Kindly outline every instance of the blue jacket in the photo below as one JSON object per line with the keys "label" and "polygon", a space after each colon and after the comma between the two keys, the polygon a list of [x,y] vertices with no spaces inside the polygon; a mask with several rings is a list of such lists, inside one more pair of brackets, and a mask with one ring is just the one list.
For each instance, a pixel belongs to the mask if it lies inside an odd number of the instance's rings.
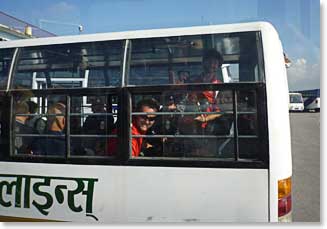
{"label": "blue jacket", "polygon": [[40,136],[33,144],[32,151],[34,155],[47,155],[60,156],[64,156],[66,152],[66,145],[65,136],[63,132],[48,131],[44,134],[51,135],[53,135],[53,137],[44,137]]}

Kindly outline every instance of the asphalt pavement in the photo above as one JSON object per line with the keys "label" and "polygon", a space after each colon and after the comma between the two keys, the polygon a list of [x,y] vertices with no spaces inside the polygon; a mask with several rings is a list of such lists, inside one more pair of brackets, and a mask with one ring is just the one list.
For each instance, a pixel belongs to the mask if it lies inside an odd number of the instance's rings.
{"label": "asphalt pavement", "polygon": [[320,153],[320,113],[310,113],[290,113],[291,132],[293,169],[292,182],[293,182],[292,186],[293,222],[320,222]]}

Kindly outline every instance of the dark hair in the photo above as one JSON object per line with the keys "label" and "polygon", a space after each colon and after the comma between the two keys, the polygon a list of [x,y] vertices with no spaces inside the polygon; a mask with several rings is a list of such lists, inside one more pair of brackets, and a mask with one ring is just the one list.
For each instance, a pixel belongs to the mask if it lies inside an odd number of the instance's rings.
{"label": "dark hair", "polygon": [[145,106],[147,106],[151,108],[157,110],[155,111],[159,111],[159,104],[156,100],[152,98],[153,99],[147,99],[141,100],[141,101],[137,103],[136,110],[138,112],[142,112],[142,108]]}
{"label": "dark hair", "polygon": [[204,51],[203,57],[203,61],[210,59],[214,59],[218,60],[219,64],[220,67],[223,63],[223,58],[221,54],[215,49],[208,49]]}
{"label": "dark hair", "polygon": [[104,103],[103,99],[99,98],[94,98],[92,101],[92,105],[104,105]]}
{"label": "dark hair", "polygon": [[29,111],[31,114],[36,113],[38,107],[37,103],[36,103],[33,101],[28,101],[26,102],[29,108]]}

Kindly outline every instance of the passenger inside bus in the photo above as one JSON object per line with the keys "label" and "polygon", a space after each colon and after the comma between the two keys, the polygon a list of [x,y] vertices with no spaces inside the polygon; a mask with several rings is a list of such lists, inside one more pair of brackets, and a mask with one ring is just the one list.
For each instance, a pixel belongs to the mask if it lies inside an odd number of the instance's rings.
{"label": "passenger inside bus", "polygon": [[[99,115],[100,114],[107,114],[106,105],[102,98],[95,98],[92,104],[91,108],[93,113],[98,115],[92,115],[87,117],[83,125],[83,134],[98,135],[105,135],[109,133],[113,130],[114,124],[114,119],[112,115]],[[83,146],[88,156],[89,155],[95,155],[99,156],[105,154],[107,140],[104,138],[86,138],[83,142]]]}
{"label": "passenger inside bus", "polygon": [[32,151],[34,155],[49,155],[64,156],[66,151],[65,136],[65,128],[66,122],[65,118],[66,108],[65,104],[58,102],[53,105],[49,108],[48,113],[47,129],[44,134],[51,135],[53,136],[49,137],[42,137],[44,136],[39,137],[33,145]]}
{"label": "passenger inside bus", "polygon": [[[140,156],[151,157],[162,157],[164,148],[163,147],[163,142],[167,140],[166,138],[148,137],[143,139]],[[156,116],[154,120],[154,124],[147,130],[145,134],[148,136],[152,136],[159,135],[162,133],[163,121],[161,116]],[[160,109],[159,111],[160,113],[164,110]]]}
{"label": "passenger inside bus", "polygon": [[[174,91],[164,92],[164,105],[162,109],[163,112],[183,112],[185,108],[185,102],[187,99],[188,94],[184,92],[182,92],[178,93]],[[165,134],[175,134],[179,132],[178,128],[178,124],[179,116],[173,115],[172,115],[168,117],[164,117],[163,124],[163,126]],[[178,85],[184,84],[185,83],[189,83],[190,77],[190,72],[185,70],[180,70],[182,71],[178,71],[177,79],[174,79],[174,83]]]}
{"label": "passenger inside bus", "polygon": [[38,115],[37,116],[37,111],[38,107],[37,103],[36,103],[32,101],[27,101],[27,102],[29,109],[29,113],[31,114],[35,114],[35,116],[29,116],[27,120],[26,121],[26,125],[27,125],[32,128],[38,133],[41,134],[45,131],[46,127],[46,121],[42,119],[43,118]]}
{"label": "passenger inside bus", "polygon": [[[29,108],[26,102],[18,102],[15,107],[16,108],[15,113],[16,113],[15,124],[15,134],[35,134],[35,133],[34,129],[30,127],[26,124],[26,120],[30,117],[25,114],[29,114]],[[33,141],[33,137],[20,136],[16,136],[18,137],[15,137],[15,150],[17,154],[30,154],[31,152],[32,145]]]}
{"label": "passenger inside bus", "polygon": [[[155,123],[156,115],[151,114],[147,115],[133,115],[132,120],[131,135],[144,135],[153,125]],[[159,106],[158,102],[154,99],[146,99],[139,101],[136,107],[135,112],[159,112]],[[136,157],[140,156],[141,151],[143,143],[143,137],[132,137],[131,145],[132,149],[131,156]],[[108,149],[107,151],[110,156],[117,154],[118,138],[109,138],[108,143]],[[114,128],[112,134],[117,134],[118,130]],[[147,145],[148,148],[153,146]]]}
{"label": "passenger inside bus", "polygon": [[[214,134],[217,118],[221,117],[221,114],[202,114],[200,115],[189,115],[181,116],[176,119],[178,120],[177,129],[179,134],[194,134],[207,135]],[[194,91],[184,95],[184,99],[180,100],[179,103],[175,107],[180,107],[182,112],[220,112],[217,102],[217,97],[218,91]],[[202,62],[203,72],[196,77],[191,77],[196,79],[191,82],[196,84],[203,83],[222,83],[218,78],[218,72],[223,62],[222,56],[216,49],[209,49],[204,52]],[[195,139],[186,138],[184,139],[174,139],[173,147],[173,151],[175,151],[174,156],[181,156],[177,151],[185,152],[189,152],[190,156],[206,156],[208,150],[204,150],[210,145],[208,139],[193,138]],[[211,147],[211,152],[213,151]]]}
{"label": "passenger inside bus", "polygon": [[[223,62],[223,58],[221,54],[217,50],[213,49],[209,49],[205,51],[203,58],[203,71],[200,76],[196,83],[210,83],[217,84],[222,83],[218,78],[218,69],[222,67]],[[219,106],[218,108],[216,98],[219,91],[205,91],[200,94],[197,94],[197,99],[203,111],[209,112],[220,111]],[[218,114],[210,114],[208,115],[201,115],[196,117],[195,120],[201,123],[201,127],[205,129],[208,125],[208,122],[212,121],[216,119],[222,115]]]}
{"label": "passenger inside bus", "polygon": [[[162,130],[169,135],[210,135],[221,134],[229,132],[230,127],[230,122],[220,114],[182,115],[175,114],[168,116],[163,116]],[[164,93],[163,112],[221,112],[218,103],[218,91],[181,91],[177,93],[174,91]],[[164,150],[163,155],[175,157],[200,156],[198,157],[209,156],[207,152],[214,152],[213,147],[218,147],[217,140],[198,138],[164,138]],[[174,84],[195,83],[195,84],[204,83],[223,83],[219,80],[218,73],[223,63],[223,57],[216,49],[208,49],[203,53],[202,64],[202,73],[191,77],[189,72],[184,70],[178,72],[178,77],[171,77],[172,74],[169,75]],[[185,152],[188,152],[186,156]]]}
{"label": "passenger inside bus", "polygon": [[177,85],[181,84],[188,83],[190,79],[190,72],[186,70],[181,70],[177,72],[177,77],[175,73],[175,72],[171,70],[170,72],[169,70],[169,80],[171,84],[177,84]]}

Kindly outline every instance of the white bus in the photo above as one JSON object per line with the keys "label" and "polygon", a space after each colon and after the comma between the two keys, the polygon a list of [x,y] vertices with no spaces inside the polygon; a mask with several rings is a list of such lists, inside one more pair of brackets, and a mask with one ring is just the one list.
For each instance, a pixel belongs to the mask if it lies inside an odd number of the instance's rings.
{"label": "white bus", "polygon": [[289,111],[303,111],[304,109],[304,105],[303,98],[301,93],[289,93]]}
{"label": "white bus", "polygon": [[[292,169],[290,130],[288,107],[288,86],[282,46],[276,30],[271,24],[264,22],[122,32],[0,42],[0,119],[1,123],[0,154],[0,221],[60,221],[117,223],[138,222],[268,222],[291,221],[292,207],[291,185]],[[212,73],[220,79],[212,83],[200,81],[203,55],[208,50],[219,52],[223,58],[223,67]],[[156,116],[155,123],[147,133],[135,134],[131,129],[131,121],[140,116]],[[55,132],[51,129],[37,132],[24,127],[27,121],[36,115],[46,121],[49,129],[54,122],[60,130]],[[156,112],[135,112],[137,102],[148,98],[156,99],[161,109]],[[214,110],[208,109],[208,103],[193,102],[205,92],[216,92],[211,106],[216,106]],[[182,84],[175,84],[170,78],[180,72],[187,72],[189,79]],[[139,157],[132,157],[132,142],[136,139],[143,139]],[[85,124],[88,117],[101,119],[101,126]],[[114,139],[118,142],[117,153],[112,153],[108,139]],[[84,109],[87,105],[101,100],[101,109]],[[37,106],[36,111],[28,110],[26,104],[33,100]],[[194,120],[199,115],[205,119],[205,127]],[[172,97],[178,110],[167,109]],[[220,117],[209,122],[206,117],[213,114]],[[50,108],[55,104],[60,104],[52,114]],[[38,152],[35,147],[45,149]]]}

